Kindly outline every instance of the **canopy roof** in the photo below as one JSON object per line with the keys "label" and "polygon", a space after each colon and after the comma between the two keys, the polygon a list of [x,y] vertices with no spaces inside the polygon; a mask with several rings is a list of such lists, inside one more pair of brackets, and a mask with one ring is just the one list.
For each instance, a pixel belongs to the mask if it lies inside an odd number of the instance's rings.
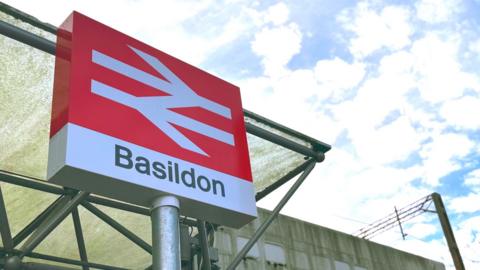
{"label": "canopy roof", "polygon": [[[42,38],[40,42],[46,44],[46,49],[39,48],[34,41],[19,38],[23,43],[8,37],[3,24],[0,39],[0,184],[11,233],[14,238],[15,248],[25,242],[25,228],[61,196],[69,192],[45,182],[46,173],[52,89],[55,57],[46,51],[54,45],[56,29],[4,4],[0,3],[0,23],[7,23]],[[259,199],[303,170],[307,159],[322,161],[324,153],[330,150],[330,146],[251,112],[245,111],[249,149],[255,188]],[[88,261],[115,267],[130,268],[148,267],[151,262],[151,255],[144,249],[134,244],[128,239],[102,220],[84,205],[78,208],[88,257]],[[75,236],[74,219],[67,218],[36,247],[28,260],[39,261],[37,254],[43,254],[80,261],[79,250]],[[95,205],[99,210],[119,223],[148,244],[151,240],[150,220],[147,209],[123,204],[123,210],[106,206],[107,199],[102,205]],[[4,242],[0,239],[0,259],[5,251]],[[102,198],[96,197],[98,201],[90,200],[95,203],[101,202]],[[98,267],[102,269],[113,269],[115,268]]]}

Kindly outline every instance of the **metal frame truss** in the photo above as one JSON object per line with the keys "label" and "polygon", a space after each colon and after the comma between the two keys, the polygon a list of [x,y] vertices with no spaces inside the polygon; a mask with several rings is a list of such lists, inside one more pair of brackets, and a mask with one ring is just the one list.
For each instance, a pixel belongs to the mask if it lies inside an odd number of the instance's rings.
{"label": "metal frame truss", "polygon": [[[5,270],[16,269],[45,269],[70,269],[62,267],[32,263],[21,263],[22,257],[28,257],[66,264],[87,270],[91,268],[110,270],[118,270],[122,268],[92,262],[88,260],[78,208],[80,205],[127,238],[134,244],[151,254],[152,246],[94,205],[100,205],[143,215],[150,216],[150,209],[92,195],[87,192],[64,188],[31,178],[0,170],[0,181],[57,195],[59,197],[13,237],[10,232],[9,221],[6,212],[3,198],[0,187],[0,231],[4,247],[0,247],[0,266],[4,266]],[[313,169],[318,161],[309,158],[305,163],[294,169],[272,185],[265,189],[269,193],[297,175],[302,173],[275,208],[269,218],[263,222],[249,241],[238,254],[227,269],[235,269],[251,248],[266,230]],[[68,215],[72,216],[80,260],[76,260],[32,252]],[[189,241],[198,247],[193,249],[193,255],[202,256],[202,269],[213,269],[210,263],[208,235],[214,231],[206,228],[216,228],[218,225],[207,226],[205,221],[183,217],[180,222],[185,226],[198,228],[198,235]],[[267,195],[264,191],[257,193],[257,201]],[[191,260],[184,265],[191,265]],[[19,245],[24,242],[20,248]]]}

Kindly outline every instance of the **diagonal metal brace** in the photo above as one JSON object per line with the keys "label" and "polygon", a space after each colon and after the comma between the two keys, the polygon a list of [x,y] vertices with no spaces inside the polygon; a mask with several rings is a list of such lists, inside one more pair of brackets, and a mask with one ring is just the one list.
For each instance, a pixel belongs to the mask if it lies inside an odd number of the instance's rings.
{"label": "diagonal metal brace", "polygon": [[248,252],[263,234],[269,226],[278,215],[281,210],[297,190],[303,182],[313,169],[315,167],[316,161],[312,159],[306,169],[294,184],[288,191],[272,212],[268,219],[264,221],[254,234],[237,255],[231,263],[227,268],[227,270],[234,270],[245,256]]}
{"label": "diagonal metal brace", "polygon": [[126,237],[141,248],[151,254],[152,254],[152,246],[150,245],[142,239],[132,232],[116,221],[96,207],[90,203],[85,201],[86,202],[82,202],[82,206],[83,206],[92,213],[116,230]]}
{"label": "diagonal metal brace", "polygon": [[[85,263],[88,263],[88,260],[86,248],[84,239],[82,229],[80,218],[78,210],[78,207],[75,207],[72,211],[72,218],[73,220],[75,233],[80,257],[80,260]],[[83,264],[85,265],[82,265],[82,270],[89,270],[89,266],[87,264]]]}
{"label": "diagonal metal brace", "polygon": [[256,193],[255,197],[256,201],[258,201],[262,199],[277,189],[284,184],[292,179],[296,176],[303,172],[308,166],[310,163],[309,159],[307,161],[303,163],[289,172],[273,183],[262,190]]}
{"label": "diagonal metal brace", "polygon": [[56,209],[52,213],[50,218],[47,218],[37,229],[24,244],[21,248],[22,253],[20,254],[20,258],[23,258],[24,256],[32,251],[65,219],[65,217],[69,215],[73,209],[87,197],[89,193],[84,191],[80,191],[70,200],[61,205]]}
{"label": "diagonal metal brace", "polygon": [[18,233],[13,237],[13,242],[15,248],[33,232],[37,229],[39,225],[43,223],[46,219],[48,219],[53,211],[59,207],[59,205],[63,205],[66,201],[65,196],[60,196],[41,213],[33,220]]}
{"label": "diagonal metal brace", "polygon": [[8,218],[6,211],[5,204],[3,198],[1,187],[0,188],[0,233],[2,240],[3,246],[8,250],[12,250],[14,246],[12,237],[9,225]]}

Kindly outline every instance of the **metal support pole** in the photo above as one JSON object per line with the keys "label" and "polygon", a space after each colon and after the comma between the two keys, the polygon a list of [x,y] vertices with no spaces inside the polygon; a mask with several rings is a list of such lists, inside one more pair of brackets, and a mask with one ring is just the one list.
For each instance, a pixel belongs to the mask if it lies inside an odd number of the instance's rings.
{"label": "metal support pole", "polygon": [[245,125],[247,132],[251,134],[269,141],[296,152],[315,159],[319,162],[322,162],[325,158],[324,152],[318,152],[306,146],[300,144],[294,141],[281,136],[247,122]]}
{"label": "metal support pole", "polygon": [[273,221],[278,215],[281,210],[293,195],[303,182],[313,169],[316,163],[315,160],[311,160],[309,165],[303,173],[294,184],[288,191],[275,208],[272,213],[266,221],[264,221],[254,234],[237,255],[231,263],[227,268],[227,270],[234,270],[245,256],[248,252],[258,240]]}
{"label": "metal support pole", "polygon": [[22,175],[16,174],[2,170],[0,170],[0,181],[20,186],[46,192],[49,193],[62,195],[67,193],[61,188],[57,186],[52,185],[38,179],[33,178]]}
{"label": "metal support pole", "polygon": [[209,251],[206,226],[205,221],[201,220],[198,220],[197,223],[198,231],[200,238],[202,257],[202,270],[209,270],[211,269],[211,265]]}
{"label": "metal support pole", "polygon": [[4,12],[15,18],[30,24],[33,26],[54,34],[56,34],[57,28],[54,26],[44,22],[42,22],[30,15],[1,2],[0,3],[0,11]]}
{"label": "metal support pole", "polygon": [[304,171],[307,167],[310,161],[306,161],[299,166],[294,169],[264,189],[256,193],[255,197],[256,201],[258,201],[265,197],[290,180]]}
{"label": "metal support pole", "polygon": [[405,238],[406,234],[404,233],[403,229],[399,216],[398,212],[396,207],[394,207],[395,212],[396,216],[400,229],[403,240],[405,240]]}
{"label": "metal support pole", "polygon": [[12,250],[14,246],[9,225],[8,219],[2,193],[1,186],[0,189],[0,233],[2,240],[3,246],[8,250]]}
{"label": "metal support pole", "polygon": [[180,240],[179,217],[179,202],[177,198],[171,195],[167,195],[158,198],[153,201],[151,214],[152,228],[152,236],[153,252],[152,256],[153,266],[153,270],[181,270],[180,249]]}
{"label": "metal support pole", "polygon": [[43,239],[49,235],[51,231],[59,225],[72,210],[75,207],[80,203],[87,197],[89,193],[84,191],[81,191],[76,195],[69,201],[56,211],[55,211],[49,219],[46,219],[24,244],[21,249],[22,253],[19,258],[21,258],[32,251]]}
{"label": "metal support pole", "polygon": [[43,51],[55,55],[55,43],[49,40],[40,37],[27,31],[5,22],[0,20],[0,34],[4,35],[18,41],[26,44]]}
{"label": "metal support pole", "polygon": [[456,270],[465,270],[464,264],[453,233],[446,210],[442,201],[441,196],[437,193],[433,193],[431,196],[435,206],[437,214],[441,224],[442,229],[448,245]]}
{"label": "metal support pole", "polygon": [[[77,207],[75,207],[72,211],[72,217],[74,225],[74,228],[76,236],[80,259],[83,262],[88,263],[88,259],[86,249],[85,243],[83,235],[81,223],[80,218]],[[82,270],[89,270],[89,269],[88,265],[82,265]]]}

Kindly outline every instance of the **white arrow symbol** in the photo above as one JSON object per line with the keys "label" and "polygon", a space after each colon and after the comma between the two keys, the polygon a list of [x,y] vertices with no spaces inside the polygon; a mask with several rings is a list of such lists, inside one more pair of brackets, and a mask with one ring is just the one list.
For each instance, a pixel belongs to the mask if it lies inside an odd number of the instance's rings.
{"label": "white arrow symbol", "polygon": [[170,110],[171,108],[192,107],[199,107],[231,120],[231,111],[229,108],[198,95],[161,62],[156,58],[144,52],[129,46],[135,53],[151,66],[160,74],[165,77],[168,81],[166,81],[95,50],[92,50],[92,62],[159,90],[170,94],[170,96],[159,96],[137,97],[129,94],[121,90],[94,80],[91,81],[91,92],[137,110],[181,147],[200,154],[208,156],[207,154],[184,135],[175,128],[172,124],[180,126],[216,140],[226,143],[230,145],[234,145],[234,138],[232,134],[198,121],[185,116]]}

